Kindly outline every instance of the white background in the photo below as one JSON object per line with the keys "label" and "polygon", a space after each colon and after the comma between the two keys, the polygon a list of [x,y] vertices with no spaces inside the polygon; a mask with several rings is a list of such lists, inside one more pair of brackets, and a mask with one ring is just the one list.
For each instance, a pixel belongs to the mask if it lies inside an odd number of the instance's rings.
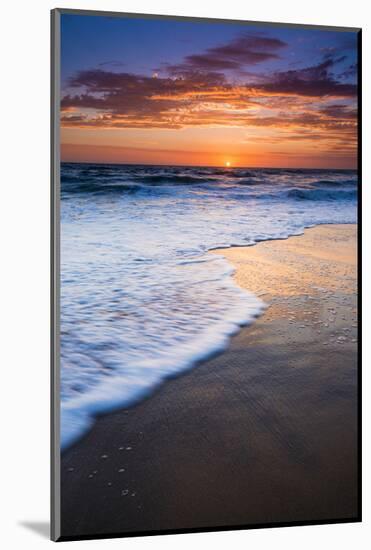
{"label": "white background", "polygon": [[[2,4],[0,38],[1,65],[0,108],[2,161],[0,166],[1,280],[0,289],[1,367],[0,492],[0,541],[3,548],[37,548],[52,544],[47,537],[47,524],[49,516],[49,182],[49,9],[56,7],[79,8],[268,21],[363,27],[364,31],[364,127],[367,133],[370,126],[370,79],[371,55],[369,26],[371,21],[365,0],[346,2],[323,0],[262,0],[255,2],[232,0],[217,3],[213,0],[158,0],[154,1],[86,0],[64,1],[58,4],[48,0],[8,0]],[[243,548],[247,546],[279,550],[335,547],[339,549],[366,548],[366,539],[371,538],[370,517],[370,443],[369,432],[370,404],[369,347],[365,341],[363,390],[365,403],[364,410],[364,524],[356,524],[270,529],[221,533],[181,535],[67,543],[77,547],[117,547],[124,544],[129,549],[167,549],[176,545],[181,550],[189,547],[200,548],[206,546]],[[370,257],[366,248],[370,234],[370,188],[370,169],[365,166],[363,182],[364,190],[364,239],[365,274],[370,266]],[[365,279],[364,290],[364,310],[370,311],[370,287]],[[363,152],[364,162],[368,165],[371,149],[365,135]],[[364,339],[369,329],[369,315],[364,313]]]}

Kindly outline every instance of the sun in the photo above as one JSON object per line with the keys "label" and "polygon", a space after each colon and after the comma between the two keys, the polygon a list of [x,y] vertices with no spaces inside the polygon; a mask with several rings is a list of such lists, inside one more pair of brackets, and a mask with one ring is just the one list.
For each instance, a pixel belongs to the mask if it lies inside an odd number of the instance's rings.
{"label": "sun", "polygon": [[226,161],[225,164],[226,167],[230,167],[231,166],[231,162],[230,161]]}

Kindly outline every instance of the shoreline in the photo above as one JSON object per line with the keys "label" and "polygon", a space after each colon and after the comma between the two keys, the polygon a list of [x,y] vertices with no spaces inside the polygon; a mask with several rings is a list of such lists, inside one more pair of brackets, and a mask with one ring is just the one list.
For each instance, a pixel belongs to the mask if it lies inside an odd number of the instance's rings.
{"label": "shoreline", "polygon": [[62,535],[95,534],[251,524],[352,518],[357,516],[356,447],[356,263],[352,253],[356,251],[356,224],[334,225],[307,228],[302,235],[280,240],[263,241],[253,246],[213,250],[209,253],[224,255],[236,268],[235,282],[271,304],[264,314],[233,337],[226,351],[169,380],[147,399],[129,408],[98,417],[91,431],[62,454]]}
{"label": "shoreline", "polygon": [[[241,329],[254,323],[265,312],[267,305],[262,299],[261,303],[256,305],[257,310],[256,313],[250,315],[250,319],[239,322],[235,318],[233,322],[235,325],[234,329],[223,335],[218,334],[219,339],[226,339],[229,341],[225,344],[216,345],[215,349],[197,353],[198,357],[191,360],[187,366],[160,380],[155,383],[152,388],[143,389],[139,394],[122,401],[118,400],[114,405],[110,401],[89,415],[77,413],[77,419],[71,416],[71,410],[67,408],[64,414],[78,425],[73,433],[64,435],[61,429],[61,451],[64,453],[72,446],[85,437],[86,435],[94,426],[96,418],[100,417],[111,412],[128,408],[136,405],[145,399],[151,398],[154,393],[169,379],[178,377],[183,375],[190,370],[218,355],[226,351],[232,339]],[[233,262],[234,256],[229,251],[233,249],[248,249],[266,243],[283,241],[304,235],[306,231],[320,227],[343,226],[353,226],[357,227],[357,224],[331,224],[321,223],[313,226],[305,226],[302,232],[284,237],[277,237],[260,241],[247,245],[236,244],[225,247],[222,246],[209,249],[205,254],[215,254],[224,257],[232,268],[236,268]],[[261,293],[253,290],[239,281],[231,274],[230,276],[240,290],[248,292],[252,297],[256,297],[259,303],[261,296],[266,295],[266,292]]]}

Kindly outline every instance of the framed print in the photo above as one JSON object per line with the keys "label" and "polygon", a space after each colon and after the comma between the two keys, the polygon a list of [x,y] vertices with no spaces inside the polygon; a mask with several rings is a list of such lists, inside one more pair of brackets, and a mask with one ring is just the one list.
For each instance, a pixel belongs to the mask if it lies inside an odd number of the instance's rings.
{"label": "framed print", "polygon": [[360,153],[361,117],[361,29],[56,9],[52,15],[52,539],[61,540],[361,521],[360,384],[360,306],[361,174]]}

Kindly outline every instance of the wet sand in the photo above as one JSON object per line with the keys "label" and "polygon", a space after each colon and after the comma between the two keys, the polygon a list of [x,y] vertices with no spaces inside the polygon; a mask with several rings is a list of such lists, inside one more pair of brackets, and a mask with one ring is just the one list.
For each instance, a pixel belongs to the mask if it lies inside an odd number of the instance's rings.
{"label": "wet sand", "polygon": [[297,522],[357,519],[357,390],[356,225],[332,225],[307,229],[304,235],[285,240],[260,243],[256,246],[215,251],[229,259],[237,268],[235,277],[238,284],[258,294],[270,306],[253,325],[244,328],[233,338],[227,351],[163,385],[153,396],[132,408],[100,417],[91,432],[62,455],[62,538],[96,535],[174,530]]}

